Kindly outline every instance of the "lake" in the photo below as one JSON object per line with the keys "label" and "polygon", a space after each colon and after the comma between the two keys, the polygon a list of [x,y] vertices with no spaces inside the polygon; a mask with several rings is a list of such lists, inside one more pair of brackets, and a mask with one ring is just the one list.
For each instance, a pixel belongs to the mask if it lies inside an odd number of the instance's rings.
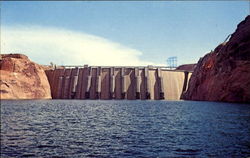
{"label": "lake", "polygon": [[127,158],[142,157],[218,157],[250,157],[250,105],[240,104],[208,102],[180,101],[146,101],[140,100],[136,101],[94,100],[25,100],[15,101],[1,100],[1,157],[91,157],[110,158],[123,157]]}

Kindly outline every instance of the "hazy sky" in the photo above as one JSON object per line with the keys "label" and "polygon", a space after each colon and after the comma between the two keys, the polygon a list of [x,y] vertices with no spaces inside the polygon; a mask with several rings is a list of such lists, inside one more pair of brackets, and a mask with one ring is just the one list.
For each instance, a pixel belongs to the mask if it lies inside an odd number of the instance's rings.
{"label": "hazy sky", "polygon": [[212,50],[236,29],[238,23],[244,19],[249,13],[249,1],[191,1],[187,2],[181,1],[158,1],[154,2],[150,1],[103,1],[77,1],[69,2],[65,1],[51,2],[47,1],[21,2],[1,2],[1,53],[23,53],[29,56],[32,60],[41,64],[49,64],[51,61],[59,65],[63,64],[116,65],[146,65],[150,64],[159,65],[166,65],[167,58],[173,56],[177,56],[178,60],[178,64],[193,63],[208,52]]}

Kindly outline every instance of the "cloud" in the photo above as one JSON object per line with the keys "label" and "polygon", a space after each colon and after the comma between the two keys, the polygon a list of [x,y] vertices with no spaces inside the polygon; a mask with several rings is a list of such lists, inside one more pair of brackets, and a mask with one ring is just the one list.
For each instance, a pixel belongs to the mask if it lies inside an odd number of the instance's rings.
{"label": "cloud", "polygon": [[51,62],[55,63],[59,65],[82,65],[86,64],[94,66],[98,65],[105,66],[137,66],[156,65],[155,63],[147,61],[140,59],[142,52],[122,45],[118,43],[100,37],[78,32],[63,29],[53,28],[46,28],[38,26],[14,26],[5,26],[1,28],[1,53],[22,53],[28,56],[32,60],[41,64],[48,64]]}

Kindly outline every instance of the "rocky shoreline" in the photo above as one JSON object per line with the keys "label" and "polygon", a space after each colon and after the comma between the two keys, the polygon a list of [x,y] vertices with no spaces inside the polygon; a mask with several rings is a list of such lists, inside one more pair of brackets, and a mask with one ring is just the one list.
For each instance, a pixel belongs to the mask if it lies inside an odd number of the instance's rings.
{"label": "rocky shoreline", "polygon": [[50,86],[46,75],[44,71],[42,66],[30,61],[28,57],[24,55],[20,54],[1,54],[0,57],[1,58],[0,65],[0,75],[1,73],[0,84],[1,87],[0,91],[0,95],[1,99],[51,99],[51,97]]}
{"label": "rocky shoreline", "polygon": [[247,16],[244,21],[238,24],[236,31],[232,35],[228,42],[223,43],[216,47],[215,50],[209,53],[200,59],[192,75],[189,83],[188,90],[183,94],[182,99],[187,100],[210,101],[235,102],[250,103],[250,16]]}

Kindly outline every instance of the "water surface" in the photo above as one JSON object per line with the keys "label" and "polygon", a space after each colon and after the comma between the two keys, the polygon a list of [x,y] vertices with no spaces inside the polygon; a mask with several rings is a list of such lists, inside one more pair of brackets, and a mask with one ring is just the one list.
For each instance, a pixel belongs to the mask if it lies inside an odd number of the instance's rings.
{"label": "water surface", "polygon": [[1,157],[105,157],[109,158],[116,157],[205,157],[250,157],[250,105],[207,102],[177,101],[126,101],[56,100],[30,100],[28,101],[1,101]]}

